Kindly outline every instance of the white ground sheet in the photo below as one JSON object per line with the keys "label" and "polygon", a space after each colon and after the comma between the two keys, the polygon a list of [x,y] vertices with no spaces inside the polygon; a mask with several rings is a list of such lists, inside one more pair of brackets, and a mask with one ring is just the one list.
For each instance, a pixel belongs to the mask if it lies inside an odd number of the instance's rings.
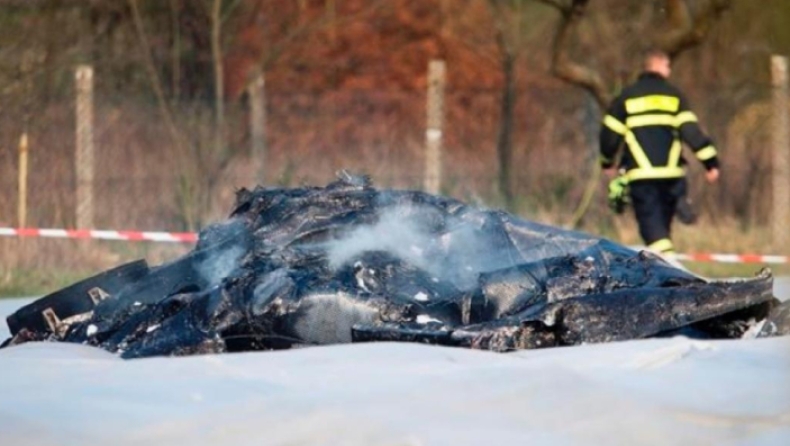
{"label": "white ground sheet", "polygon": [[[790,337],[757,340],[694,341],[679,337],[500,354],[470,350],[395,343],[361,344],[267,352],[124,361],[99,349],[70,344],[36,343],[0,350],[0,445],[102,444],[279,445],[372,445],[715,444],[790,445]],[[29,300],[0,300],[0,316],[5,316]],[[787,299],[787,280],[776,293]]]}

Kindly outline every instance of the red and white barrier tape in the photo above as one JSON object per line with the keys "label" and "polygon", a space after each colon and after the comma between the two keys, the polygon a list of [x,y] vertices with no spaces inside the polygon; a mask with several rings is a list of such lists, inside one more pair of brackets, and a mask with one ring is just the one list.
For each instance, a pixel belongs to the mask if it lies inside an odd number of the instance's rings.
{"label": "red and white barrier tape", "polygon": [[[85,239],[113,240],[122,241],[140,241],[186,243],[193,243],[198,241],[198,234],[190,232],[183,233],[173,232],[127,231],[101,230],[82,230],[27,228],[8,228],[0,227],[0,237],[31,237]],[[772,255],[691,253],[687,254],[674,254],[674,258],[680,261],[730,263],[790,264],[790,256]]]}
{"label": "red and white barrier tape", "polygon": [[691,253],[687,254],[674,254],[673,258],[681,261],[704,262],[729,263],[747,263],[751,264],[755,263],[766,264],[790,264],[790,256],[770,255],[744,254],[720,254],[698,253]]}
{"label": "red and white barrier tape", "polygon": [[191,243],[198,241],[198,235],[194,233],[160,232],[140,231],[91,230],[52,229],[34,228],[6,228],[0,227],[0,236],[15,237],[69,238],[72,239],[93,239],[127,241],[147,241],[158,242]]}

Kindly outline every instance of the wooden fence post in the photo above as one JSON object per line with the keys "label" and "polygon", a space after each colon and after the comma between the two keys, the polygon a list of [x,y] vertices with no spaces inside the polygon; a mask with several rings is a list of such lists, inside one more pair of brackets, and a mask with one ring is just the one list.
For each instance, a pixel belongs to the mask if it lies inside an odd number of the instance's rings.
{"label": "wooden fence post", "polygon": [[76,105],[76,148],[75,159],[76,181],[76,228],[93,228],[94,222],[93,190],[94,174],[94,143],[93,120],[93,67],[85,65],[79,65],[76,70],[76,88],[77,92]]}
{"label": "wooden fence post", "polygon": [[265,180],[266,154],[266,111],[265,80],[264,75],[260,74],[248,87],[248,95],[250,110],[251,152],[253,162],[256,167],[256,176],[255,181],[259,184],[263,184]]}
{"label": "wooden fence post", "polygon": [[776,55],[771,57],[773,93],[772,131],[773,161],[772,181],[773,185],[772,222],[773,240],[776,247],[782,250],[790,250],[790,130],[790,114],[787,109],[790,101],[790,92],[788,86],[788,58]]}
{"label": "wooden fence post", "polygon": [[28,166],[28,151],[29,147],[28,135],[26,132],[21,135],[19,145],[19,162],[18,185],[18,228],[24,228],[27,226],[27,188]]}
{"label": "wooden fence post", "polygon": [[441,157],[443,133],[445,76],[446,71],[445,62],[440,60],[434,60],[429,63],[428,83],[426,145],[426,166],[424,182],[424,188],[428,193],[438,194],[441,186]]}
{"label": "wooden fence post", "polygon": [[325,0],[325,11],[329,27],[330,40],[333,45],[336,44],[338,31],[337,26],[337,8],[335,0]]}

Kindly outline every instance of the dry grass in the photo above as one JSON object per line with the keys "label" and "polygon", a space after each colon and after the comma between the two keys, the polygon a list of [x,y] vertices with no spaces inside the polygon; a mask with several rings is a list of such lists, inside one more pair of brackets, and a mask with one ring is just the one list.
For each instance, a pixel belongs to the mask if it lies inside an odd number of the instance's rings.
{"label": "dry grass", "polygon": [[[673,238],[677,251],[683,253],[761,254],[766,255],[788,255],[787,251],[780,250],[772,243],[770,229],[756,226],[745,231],[736,219],[721,220],[714,223],[710,218],[702,217],[697,225],[688,226],[676,223],[673,227]],[[699,274],[711,277],[751,277],[763,267],[770,267],[776,275],[790,275],[790,265],[746,264],[729,264],[709,262],[689,262],[686,267]],[[630,214],[615,218],[616,235],[613,239],[629,246],[643,246],[634,218]]]}
{"label": "dry grass", "polygon": [[[745,253],[773,253],[770,237],[770,231],[762,228],[756,228],[746,231],[740,229],[737,221],[732,220],[722,221],[715,224],[703,216],[697,224],[689,226],[680,224],[676,222],[673,226],[673,240],[679,252],[698,252]],[[616,217],[616,227],[619,241],[628,245],[642,245],[635,220],[631,214]]]}
{"label": "dry grass", "polygon": [[35,295],[48,293],[114,266],[134,260],[144,258],[152,265],[160,264],[183,254],[189,249],[189,245],[180,245],[76,240],[34,239],[10,239],[0,239],[0,297]]}

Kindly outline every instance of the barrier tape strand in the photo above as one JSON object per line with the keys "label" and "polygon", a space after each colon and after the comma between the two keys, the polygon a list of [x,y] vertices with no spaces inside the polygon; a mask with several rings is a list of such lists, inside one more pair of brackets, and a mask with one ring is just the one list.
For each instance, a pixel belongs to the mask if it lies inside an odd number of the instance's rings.
{"label": "barrier tape strand", "polygon": [[[20,228],[0,227],[0,237],[28,237],[107,240],[124,241],[138,241],[180,243],[195,243],[198,239],[198,234],[193,232],[130,231],[102,230],[68,229],[34,228]],[[681,253],[674,254],[674,258],[680,261],[728,263],[790,264],[790,256],[774,255],[702,253]]]}

